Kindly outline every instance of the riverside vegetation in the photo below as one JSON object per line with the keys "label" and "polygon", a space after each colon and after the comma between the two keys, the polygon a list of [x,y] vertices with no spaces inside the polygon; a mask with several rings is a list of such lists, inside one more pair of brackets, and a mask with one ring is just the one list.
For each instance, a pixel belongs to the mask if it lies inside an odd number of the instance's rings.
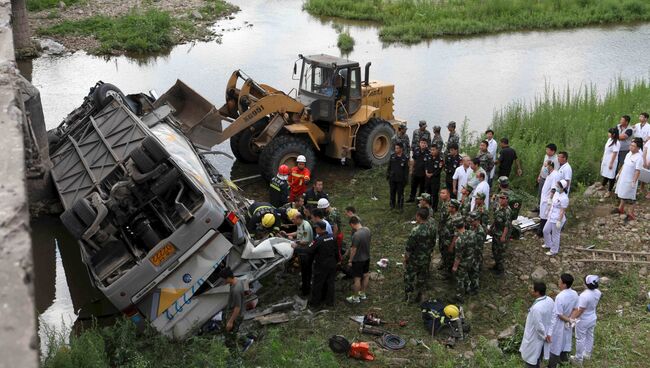
{"label": "riverside vegetation", "polygon": [[642,0],[452,0],[307,0],[304,7],[312,15],[378,22],[380,26],[379,35],[382,41],[389,42],[415,43],[427,39],[448,35],[469,35],[521,30],[570,28],[591,25],[628,23],[638,21],[648,21],[650,17],[650,2]]}
{"label": "riverside vegetation", "polygon": [[[244,355],[245,366],[281,367],[298,365],[308,367],[368,366],[369,362],[361,362],[333,354],[327,346],[327,339],[333,334],[342,334],[350,340],[370,341],[377,366],[452,367],[520,367],[522,363],[518,353],[523,323],[532,300],[529,294],[531,271],[541,268],[551,296],[557,293],[557,277],[562,272],[572,272],[576,278],[576,289],[582,290],[581,278],[588,272],[604,276],[594,356],[584,367],[646,367],[650,342],[650,314],[645,311],[650,284],[647,267],[577,262],[583,255],[572,248],[592,244],[598,247],[634,251],[649,251],[650,217],[646,201],[641,202],[639,218],[646,219],[626,226],[633,228],[623,244],[611,228],[624,226],[619,216],[607,214],[614,201],[602,204],[593,198],[583,198],[580,187],[574,190],[560,254],[550,260],[539,247],[539,241],[527,232],[524,239],[513,241],[508,249],[505,276],[499,278],[486,271],[482,273],[480,294],[467,298],[464,308],[472,329],[467,340],[452,349],[445,348],[443,342],[429,336],[423,328],[419,308],[402,300],[403,277],[402,258],[405,242],[416,208],[410,204],[403,212],[386,212],[388,185],[383,178],[385,167],[355,172],[324,162],[315,174],[324,180],[333,203],[341,209],[347,205],[354,205],[367,226],[373,231],[372,262],[384,257],[389,258],[390,266],[383,270],[371,263],[371,271],[375,272],[366,301],[359,305],[349,305],[342,300],[350,292],[346,281],[337,281],[337,303],[335,307],[311,320],[298,319],[266,330],[263,337]],[[577,91],[549,91],[531,104],[513,103],[495,115],[493,125],[497,137],[508,136],[522,159],[526,176],[515,180],[513,187],[525,193],[524,212],[535,205],[533,182],[545,144],[552,141],[570,152],[576,183],[589,184],[597,175],[606,128],[614,124],[620,114],[641,112],[650,100],[650,87],[646,81],[631,83],[619,81],[601,98],[592,87]],[[219,336],[196,336],[183,341],[170,340],[150,330],[138,335],[127,320],[110,327],[93,327],[72,338],[70,346],[61,343],[62,337],[54,334],[44,362],[44,367],[170,367],[178,365],[224,367],[226,351]],[[371,336],[360,334],[357,326],[347,316],[366,313],[373,308],[387,321],[407,320],[408,326],[401,328],[393,325],[385,327],[409,341],[422,338],[431,350],[409,343],[405,349],[396,352],[386,351],[377,346]],[[278,272],[264,279],[259,301],[267,305],[297,293],[300,276]],[[448,301],[454,295],[454,286],[433,271],[427,296]],[[264,198],[267,189],[263,182],[245,188],[250,198]],[[466,134],[465,150],[473,150],[475,141]],[[517,325],[504,339],[496,340],[499,332]],[[492,261],[486,245],[486,264]],[[438,252],[434,252],[434,267],[438,260]]]}

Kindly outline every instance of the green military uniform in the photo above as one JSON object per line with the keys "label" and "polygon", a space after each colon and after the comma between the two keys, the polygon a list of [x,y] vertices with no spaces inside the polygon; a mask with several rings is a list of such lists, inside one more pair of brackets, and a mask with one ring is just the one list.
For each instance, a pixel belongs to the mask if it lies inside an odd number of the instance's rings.
{"label": "green military uniform", "polygon": [[[472,282],[471,278],[474,267],[475,259],[475,235],[473,231],[465,229],[466,230],[458,234],[455,246],[455,260],[460,262],[456,274],[456,293],[460,300],[462,299],[462,295],[467,293],[471,290]],[[462,222],[464,220],[458,220]]]}
{"label": "green military uniform", "polygon": [[[431,146],[436,146],[438,149],[441,155],[443,154],[444,141],[440,134],[440,128],[439,126],[435,126],[433,130],[434,134],[431,141]],[[436,133],[437,130],[437,135]]]}
{"label": "green military uniform", "polygon": [[456,254],[455,243],[458,239],[458,234],[456,231],[454,224],[459,221],[465,221],[464,217],[458,212],[455,214],[450,216],[450,232],[451,236],[450,243],[454,245],[451,251],[447,250],[447,260],[450,265],[453,266],[454,259]]}
{"label": "green military uniform", "polygon": [[336,208],[331,208],[329,212],[326,215],[325,220],[329,222],[331,226],[336,225],[338,228],[339,232],[342,230],[341,225],[341,218]]}
{"label": "green military uniform", "polygon": [[426,275],[430,261],[430,249],[432,249],[431,240],[433,235],[430,226],[426,223],[422,223],[415,226],[412,230],[407,241],[406,248],[407,262],[406,260],[404,278],[406,299],[408,299],[410,293],[416,292],[418,296],[425,290]]}
{"label": "green military uniform", "polygon": [[419,124],[420,127],[424,127],[426,129],[424,130],[418,129],[413,132],[411,144],[411,149],[415,151],[415,148],[419,147],[419,143],[421,139],[425,139],[428,147],[431,145],[431,138],[430,133],[426,128],[426,121],[422,120]]}
{"label": "green military uniform", "polygon": [[401,132],[396,133],[391,139],[391,145],[390,150],[391,154],[394,153],[394,148],[397,143],[401,143],[403,147],[404,153],[404,155],[408,158],[410,158],[410,144],[408,136],[406,133],[406,129],[404,127],[404,131],[402,135]]}
{"label": "green military uniform", "polygon": [[[460,138],[457,132],[454,129],[454,132],[450,132],[449,135],[447,143],[446,151],[448,152],[449,151],[449,147],[451,144],[455,144],[459,146],[460,149]],[[454,121],[450,121],[447,126],[449,128],[456,128],[456,124]]]}
{"label": "green military uniform", "polygon": [[[500,187],[497,194],[504,193],[508,195],[508,203],[511,210],[511,222],[517,219],[521,208],[522,200],[513,190],[508,187],[504,188]],[[512,226],[511,234],[511,238],[515,239],[519,239],[521,235],[521,229],[517,226]],[[508,177],[502,176],[498,178],[500,185],[509,185],[509,181]]]}
{"label": "green military uniform", "polygon": [[448,265],[446,263],[445,254],[447,253],[447,249],[451,236],[448,230],[448,224],[450,220],[450,216],[448,208],[450,201],[442,201],[439,211],[438,228],[438,243],[439,249],[441,256],[441,261],[439,269],[448,269]]}
{"label": "green military uniform", "polygon": [[[482,267],[483,261],[483,249],[487,234],[484,227],[479,223],[479,225],[470,229],[474,232],[475,238],[474,249],[475,251],[473,268],[470,274],[470,290],[473,292],[477,291],[479,287],[479,283],[480,273]],[[478,211],[473,211],[470,213],[470,217],[473,221],[477,219],[480,221],[481,215]]]}
{"label": "green military uniform", "polygon": [[[480,217],[480,222],[482,226],[487,227],[489,224],[489,215],[488,210],[485,209],[485,205],[484,203],[482,204],[476,204],[474,210],[475,211],[479,213]],[[476,196],[481,199],[485,200],[485,194],[483,193],[477,193]]]}
{"label": "green military uniform", "polygon": [[[492,155],[488,152],[479,152],[478,156],[477,157],[479,160],[479,165],[489,176],[489,174],[494,166],[494,160]],[[488,179],[486,176],[486,180]]]}
{"label": "green military uniform", "polygon": [[469,222],[468,216],[471,209],[471,194],[474,188],[470,185],[466,184],[464,188],[470,193],[466,196],[463,196],[462,201],[461,199],[460,212],[461,216],[466,220],[466,225],[470,223]]}
{"label": "green military uniform", "polygon": [[[511,210],[509,206],[503,207],[497,204],[495,208],[493,222],[490,230],[492,237],[492,251],[495,264],[494,269],[498,272],[504,272],[504,258],[506,246],[508,245],[512,229],[511,214]],[[501,236],[505,228],[506,232],[506,238],[504,242],[501,241]],[[507,194],[502,193],[498,196],[507,196]]]}

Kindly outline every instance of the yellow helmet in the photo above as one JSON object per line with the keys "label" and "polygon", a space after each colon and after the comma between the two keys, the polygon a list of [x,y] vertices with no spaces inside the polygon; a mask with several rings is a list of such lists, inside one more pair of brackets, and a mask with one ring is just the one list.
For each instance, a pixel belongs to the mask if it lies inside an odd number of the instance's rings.
{"label": "yellow helmet", "polygon": [[294,208],[290,208],[287,212],[287,218],[288,216],[289,220],[293,220],[293,219],[299,212],[298,210]]}
{"label": "yellow helmet", "polygon": [[275,216],[269,212],[262,217],[262,223],[263,227],[267,228],[271,228],[275,223]]}
{"label": "yellow helmet", "polygon": [[458,307],[450,304],[451,305],[447,305],[444,309],[444,313],[447,318],[454,319],[459,317],[460,313],[460,311]]}

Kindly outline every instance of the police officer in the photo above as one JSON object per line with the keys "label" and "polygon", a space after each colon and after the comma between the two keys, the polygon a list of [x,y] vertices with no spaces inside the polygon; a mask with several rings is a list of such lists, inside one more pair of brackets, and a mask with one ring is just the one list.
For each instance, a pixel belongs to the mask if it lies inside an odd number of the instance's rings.
{"label": "police officer", "polygon": [[474,294],[478,292],[479,286],[479,279],[483,261],[483,250],[486,238],[486,232],[485,228],[481,223],[481,214],[475,210],[469,213],[470,223],[470,228],[473,232],[475,237],[474,246],[475,251],[473,268],[470,274],[470,294]]}
{"label": "police officer", "polygon": [[462,157],[458,153],[458,145],[454,143],[447,146],[447,152],[444,159],[444,168],[446,176],[446,188],[450,190],[450,194],[453,189],[453,177],[454,173],[458,167],[462,164]]}
{"label": "police officer", "polygon": [[438,243],[439,249],[441,256],[441,260],[438,269],[441,270],[447,269],[445,263],[445,255],[447,252],[446,250],[448,245],[447,240],[449,238],[448,229],[448,224],[450,217],[448,209],[450,201],[450,191],[446,188],[444,188],[439,191],[440,205],[438,221]]}
{"label": "police officer", "polygon": [[270,202],[273,206],[277,207],[281,207],[288,203],[289,199],[289,192],[290,190],[288,182],[288,177],[290,170],[288,166],[283,164],[279,167],[277,175],[271,179],[269,186],[270,196]]}
{"label": "police officer", "polygon": [[495,206],[493,222],[490,228],[490,233],[492,237],[492,252],[495,264],[492,270],[498,274],[503,274],[504,270],[504,263],[505,251],[510,239],[510,233],[512,229],[511,212],[508,202],[508,193],[500,193],[498,196],[498,206]]}
{"label": "police officer", "polygon": [[397,143],[401,143],[402,145],[403,153],[409,160],[410,156],[410,144],[407,133],[406,135],[407,128],[406,124],[400,124],[397,132],[391,139],[391,154],[396,152],[394,149]]}
{"label": "police officer", "polygon": [[[498,177],[499,187],[498,193],[506,193],[508,196],[508,204],[511,210],[511,221],[517,220],[521,206],[522,201],[520,197],[509,187],[509,178],[505,176]],[[515,239],[519,239],[521,232],[520,227],[512,225],[511,238]]]}
{"label": "police officer", "polygon": [[437,125],[433,127],[433,135],[431,143],[432,148],[434,146],[438,148],[439,153],[442,155],[443,151],[444,143],[443,139],[441,136],[441,127]]}
{"label": "police officer", "polygon": [[311,246],[307,248],[295,248],[300,253],[307,252],[313,259],[313,277],[311,297],[309,303],[311,307],[318,307],[324,302],[329,306],[334,306],[334,300],[335,280],[337,263],[337,246],[334,237],[326,232],[326,224],[322,221],[316,221],[315,226],[317,236]]}
{"label": "police officer", "polygon": [[470,292],[471,288],[471,277],[474,267],[475,259],[475,235],[473,231],[466,229],[465,221],[461,219],[455,219],[454,225],[457,236],[455,243],[455,257],[452,271],[456,277],[456,297],[458,302],[461,303],[464,301],[464,296]]}
{"label": "police officer", "polygon": [[435,210],[438,208],[438,195],[440,188],[441,174],[444,166],[444,162],[441,155],[441,151],[438,146],[432,145],[430,149],[430,155],[425,165],[426,172],[425,187],[426,192],[432,195],[431,207]]}
{"label": "police officer", "polygon": [[281,221],[281,215],[277,209],[268,202],[254,202],[248,209],[248,215],[249,219],[246,224],[249,233],[254,234],[266,234],[280,231]]}
{"label": "police officer", "polygon": [[404,283],[405,281],[405,301],[413,300],[412,293],[416,293],[414,301],[419,302],[422,300],[422,294],[425,288],[427,271],[430,261],[430,252],[433,247],[431,239],[435,237],[430,226],[427,222],[429,213],[427,209],[420,208],[416,213],[416,225],[411,231],[407,240],[404,258],[405,268]]}
{"label": "police officer", "polygon": [[420,142],[423,138],[426,142],[429,147],[431,144],[431,138],[430,133],[427,129],[427,124],[425,120],[419,120],[419,129],[415,130],[412,135],[411,148],[413,152],[414,150],[420,146]]}
{"label": "police officer", "polygon": [[318,201],[323,198],[330,200],[328,194],[324,192],[323,185],[323,180],[315,180],[313,184],[312,188],[305,192],[304,197],[305,205],[311,210],[317,207]]}
{"label": "police officer", "polygon": [[390,208],[393,209],[396,207],[401,210],[403,208],[404,198],[404,188],[408,180],[409,160],[408,156],[404,152],[402,143],[396,143],[394,146],[395,153],[391,155],[387,169],[387,173],[386,176],[389,181],[390,191]]}
{"label": "police officer", "polygon": [[455,144],[458,148],[460,145],[460,138],[458,134],[457,132],[456,134],[456,122],[454,121],[450,121],[447,126],[449,133],[449,137],[447,143],[447,152],[449,152],[449,150],[452,144]]}
{"label": "police officer", "polygon": [[422,138],[419,142],[419,145],[413,149],[413,158],[414,162],[413,171],[411,179],[411,189],[409,198],[406,202],[414,202],[419,189],[419,195],[425,192],[426,171],[426,166],[430,159],[430,153],[426,139]]}

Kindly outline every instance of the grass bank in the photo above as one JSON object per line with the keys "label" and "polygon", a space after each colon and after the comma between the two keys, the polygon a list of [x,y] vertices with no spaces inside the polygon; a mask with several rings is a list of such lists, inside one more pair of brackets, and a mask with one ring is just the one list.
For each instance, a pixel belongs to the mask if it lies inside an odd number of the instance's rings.
{"label": "grass bank", "polygon": [[[572,168],[574,182],[589,186],[600,178],[600,163],[607,138],[607,130],[617,124],[620,116],[626,114],[632,116],[632,123],[636,123],[639,114],[649,109],[650,93],[650,85],[648,81],[627,82],[619,80],[610,87],[604,96],[600,97],[593,86],[572,90],[568,88],[564,91],[547,89],[543,95],[531,103],[521,102],[512,103],[496,113],[491,127],[495,132],[497,140],[503,137],[509,137],[510,145],[516,150],[523,166],[524,176],[514,178],[514,186],[534,194],[537,176],[542,160],[545,146],[549,143],[555,143],[561,151],[567,151]],[[472,146],[478,146],[475,141]]]}
{"label": "grass bank", "polygon": [[83,2],[83,0],[62,0],[64,1],[58,0],[27,0],[26,3],[27,9],[30,11],[39,11],[47,9],[57,8],[62,1],[66,6],[68,6]]}
{"label": "grass bank", "polygon": [[468,0],[457,1],[422,0],[308,0],[303,7],[313,15],[378,22],[381,27],[379,35],[383,41],[411,43],[446,35],[469,35],[521,30],[571,28],[589,25],[612,24],[650,20],[650,4],[643,0]]}

